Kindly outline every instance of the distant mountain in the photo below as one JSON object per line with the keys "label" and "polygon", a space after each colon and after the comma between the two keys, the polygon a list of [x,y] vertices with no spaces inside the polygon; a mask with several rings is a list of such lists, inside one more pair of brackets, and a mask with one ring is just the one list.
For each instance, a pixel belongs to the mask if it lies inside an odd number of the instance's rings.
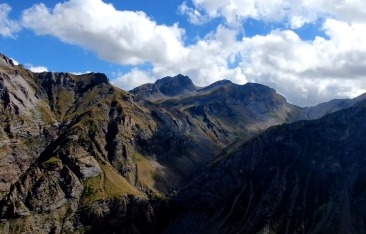
{"label": "distant mountain", "polygon": [[177,98],[188,94],[197,90],[197,87],[194,85],[189,77],[181,75],[178,75],[174,77],[166,77],[158,80],[153,84],[145,84],[134,89],[129,92],[148,100],[155,101],[168,99],[171,98]]}
{"label": "distant mountain", "polygon": [[217,143],[226,145],[240,139],[250,137],[267,128],[274,125],[290,122],[300,117],[302,109],[294,105],[289,104],[284,97],[276,93],[275,90],[263,85],[252,83],[248,83],[244,85],[238,85],[226,80],[216,82],[206,87],[201,88],[197,88],[188,77],[180,76],[172,78],[170,77],[159,80],[154,84],[148,84],[149,87],[155,87],[151,90],[159,89],[157,87],[175,87],[171,84],[190,84],[185,86],[179,85],[179,87],[191,87],[186,89],[180,88],[175,93],[173,88],[169,91],[165,90],[165,93],[173,93],[177,95],[165,95],[164,98],[159,99],[155,96],[145,95],[146,85],[138,87],[131,92],[145,99],[153,102],[166,109],[178,111],[199,124],[203,130],[212,134]]}
{"label": "distant mountain", "polygon": [[322,103],[312,107],[307,107],[303,108],[303,112],[300,118],[303,119],[317,119],[322,117],[326,115],[327,114],[335,112],[352,106],[361,101],[366,99],[366,93],[352,99],[335,99],[328,102]]}
{"label": "distant mountain", "polygon": [[204,232],[209,233],[365,233],[365,228],[363,224],[366,218],[365,208],[366,160],[365,150],[366,114],[366,101],[362,101],[352,107],[330,114],[318,120],[304,121],[273,127],[257,137],[234,145],[225,149],[219,158],[195,176],[191,182],[177,193],[174,199],[176,203],[176,218],[167,229],[166,233],[200,233]]}

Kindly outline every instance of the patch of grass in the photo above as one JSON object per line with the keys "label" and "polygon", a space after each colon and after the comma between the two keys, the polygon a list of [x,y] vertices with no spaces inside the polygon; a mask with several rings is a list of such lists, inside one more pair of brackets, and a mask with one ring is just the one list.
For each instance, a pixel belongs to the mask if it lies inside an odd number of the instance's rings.
{"label": "patch of grass", "polygon": [[37,136],[35,137],[30,137],[20,142],[20,144],[23,144],[29,148],[32,148],[39,147],[40,142],[41,144],[39,137]]}
{"label": "patch of grass", "polygon": [[42,116],[42,120],[49,124],[50,124],[54,123],[55,119],[54,121],[53,115],[51,111],[46,105],[42,103],[43,104],[39,104],[38,107],[39,111],[40,111]]}
{"label": "patch of grass", "polygon": [[159,201],[163,201],[167,199],[167,197],[166,197],[162,194],[157,192],[153,192],[150,197],[150,199]]}
{"label": "patch of grass", "polygon": [[60,114],[60,116],[61,120],[65,118],[67,112],[74,101],[74,93],[62,87],[59,91],[59,95],[57,97],[57,102],[56,107]]}
{"label": "patch of grass", "polygon": [[140,195],[140,192],[136,190],[133,186],[128,183],[126,179],[115,171],[113,167],[107,164],[105,165],[101,165],[102,170],[105,177],[104,184],[104,189],[108,197],[115,197],[127,194],[138,195]]}
{"label": "patch of grass", "polygon": [[156,183],[157,182],[162,180],[162,176],[159,174],[158,165],[156,162],[136,152],[133,155],[133,159],[137,165],[137,169],[138,179],[141,183],[149,188],[154,191],[156,191],[155,187],[154,187]]}
{"label": "patch of grass", "polygon": [[81,204],[89,204],[97,200],[101,199],[106,198],[106,195],[103,189],[102,176],[103,175],[97,175],[99,176],[92,177],[87,179],[84,183],[84,189],[83,194],[81,200]]}
{"label": "patch of grass", "polygon": [[59,162],[60,160],[60,159],[56,157],[52,157],[46,161],[41,164],[44,165],[45,165]]}
{"label": "patch of grass", "polygon": [[84,182],[84,191],[82,196],[81,203],[83,205],[91,204],[95,201],[102,199],[117,197],[128,194],[134,195],[139,196],[137,195],[142,195],[138,190],[128,183],[128,182],[124,177],[117,173],[113,167],[108,164],[104,164],[100,163],[100,166],[102,170],[101,174],[97,176],[89,178]]}

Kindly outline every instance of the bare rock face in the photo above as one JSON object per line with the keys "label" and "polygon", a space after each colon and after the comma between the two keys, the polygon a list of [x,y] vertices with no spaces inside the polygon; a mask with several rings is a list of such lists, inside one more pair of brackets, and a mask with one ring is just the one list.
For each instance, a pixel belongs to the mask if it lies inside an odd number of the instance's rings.
{"label": "bare rock face", "polygon": [[[66,73],[33,73],[20,66],[16,66],[5,56],[0,57],[0,140],[0,218],[2,222],[0,227],[15,233],[26,232],[48,233],[53,230],[57,233],[66,225],[74,227],[75,221],[70,221],[72,216],[77,210],[80,205],[87,205],[97,200],[129,194],[139,194],[138,190],[134,188],[136,167],[132,158],[134,141],[126,140],[125,136],[131,137],[137,129],[134,119],[142,117],[142,111],[132,103],[127,93],[113,88],[105,75],[96,73],[77,76]],[[123,158],[115,169],[111,165],[114,159],[107,157],[114,152],[118,152],[119,146],[112,149],[107,148],[108,132],[112,130],[112,126],[109,122],[120,118],[127,120],[123,122],[117,121],[115,126],[123,126],[120,133],[122,137],[118,134],[114,137],[123,141],[128,149],[127,153],[123,155],[114,153],[116,159]],[[111,114],[114,107],[121,109],[123,113]],[[69,221],[67,225],[62,223],[64,219]],[[121,176],[124,171],[127,178]]]}
{"label": "bare rock face", "polygon": [[52,160],[46,162],[39,168],[32,168],[16,183],[11,187],[10,191],[0,204],[2,218],[14,218],[27,216],[31,214],[31,212],[41,213],[53,211],[65,205],[70,200],[78,200],[84,187],[77,177],[68,167],[63,165],[59,160],[51,161]]}
{"label": "bare rock face", "polygon": [[23,174],[36,159],[49,142],[53,139],[56,133],[57,123],[53,115],[50,111],[46,101],[40,98],[37,94],[32,78],[32,74],[28,71],[20,67],[16,67],[10,60],[3,56],[0,68],[0,120],[1,124],[0,131],[0,137],[1,141],[0,146],[0,199],[9,189],[11,184],[17,181],[20,175]]}
{"label": "bare rock face", "polygon": [[13,68],[14,66],[14,62],[9,58],[2,54],[0,54],[0,66],[2,69],[9,68]]}

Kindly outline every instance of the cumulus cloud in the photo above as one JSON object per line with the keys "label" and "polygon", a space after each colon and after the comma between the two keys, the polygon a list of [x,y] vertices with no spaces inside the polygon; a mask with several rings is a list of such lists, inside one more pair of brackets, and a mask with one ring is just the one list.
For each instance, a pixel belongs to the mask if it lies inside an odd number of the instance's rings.
{"label": "cumulus cloud", "polygon": [[49,71],[47,67],[41,66],[39,66],[27,65],[27,69],[31,70],[32,72],[37,73],[47,72]]}
{"label": "cumulus cloud", "polygon": [[236,40],[237,32],[220,25],[214,33],[208,35],[197,43],[186,48],[187,52],[177,64],[172,62],[165,64],[155,63],[153,71],[157,76],[174,75],[178,73],[185,74],[193,78],[195,83],[200,86],[204,86],[221,79],[229,79],[241,84],[246,82],[245,76],[243,74],[240,67],[235,66],[230,68],[230,62],[235,62],[235,57],[242,48],[242,43]]}
{"label": "cumulus cloud", "polygon": [[[159,77],[181,73],[195,77],[197,85],[205,85],[223,78],[236,80],[241,83],[246,81],[239,68],[230,69],[227,60],[237,52],[236,32],[219,26],[216,32],[208,35],[196,44],[191,46],[185,46],[183,41],[184,31],[175,24],[171,26],[157,24],[142,12],[119,11],[111,5],[98,0],[71,0],[64,3],[59,3],[52,9],[48,9],[44,4],[37,4],[23,13],[22,22],[23,26],[31,29],[41,35],[52,35],[65,42],[82,46],[96,52],[102,58],[120,64],[139,64],[147,61],[152,63],[154,77]],[[134,79],[143,74],[136,69],[120,77],[115,83],[127,88],[140,83]],[[121,82],[122,77],[127,82]],[[132,84],[127,85],[128,81]],[[141,77],[146,77],[146,74]]]}
{"label": "cumulus cloud", "polygon": [[130,90],[134,88],[143,84],[150,83],[154,83],[156,79],[150,72],[137,69],[133,69],[133,70],[127,73],[119,74],[115,75],[118,77],[116,79],[112,80],[112,84],[125,90]]}
{"label": "cumulus cloud", "polygon": [[[279,0],[193,0],[191,7],[187,1],[181,5],[179,11],[187,15],[192,23],[200,24],[211,18],[221,17],[226,20],[210,33],[191,45],[184,45],[184,30],[177,25],[159,25],[142,12],[121,11],[100,0],[71,0],[58,4],[52,9],[48,9],[41,3],[23,12],[22,25],[33,30],[40,35],[52,35],[67,43],[75,44],[96,52],[103,59],[121,64],[140,64],[148,61],[153,67],[147,71],[135,68],[129,72],[116,75],[113,84],[128,90],[144,83],[153,82],[158,78],[166,76],[173,76],[179,73],[190,76],[196,85],[203,86],[222,79],[229,79],[237,83],[256,82],[268,85],[274,88],[291,102],[300,105],[312,105],[335,98],[353,97],[366,91],[365,69],[366,65],[366,48],[364,32],[366,31],[365,11],[360,0],[349,1],[309,0],[301,1]],[[272,22],[283,21],[291,26],[286,29],[275,29],[267,35],[239,38],[239,28],[234,26],[248,18]],[[320,20],[325,37],[319,36],[312,40],[302,40],[292,29]]]}
{"label": "cumulus cloud", "polygon": [[[314,22],[319,18],[333,17],[346,22],[366,22],[366,9],[365,9],[363,0],[343,1],[317,0],[319,1],[309,0],[298,1],[290,0],[192,0],[193,7],[189,8],[186,13],[191,19],[192,15],[192,12],[196,12],[193,16],[198,15],[211,18],[222,17],[225,19],[228,24],[234,24],[250,18],[271,22],[276,21],[286,21],[290,24],[291,28],[298,28],[307,23]],[[185,2],[182,6],[188,6]]]}
{"label": "cumulus cloud", "polygon": [[286,10],[289,4],[284,0],[192,0],[193,7],[185,13],[191,18],[192,16],[191,12],[198,12],[194,15],[199,15],[202,17],[214,18],[219,17],[223,17],[229,25],[234,25],[248,18],[261,19],[269,21],[273,21],[280,20],[286,15]]}
{"label": "cumulus cloud", "polygon": [[242,64],[242,68],[248,80],[266,84],[271,86],[280,92],[286,95],[291,102],[303,105],[316,104],[320,101],[324,101],[334,98],[354,97],[366,91],[366,46],[360,42],[365,39],[362,32],[366,29],[366,25],[350,24],[330,19],[324,23],[324,29],[329,39],[318,37],[311,41],[302,41],[297,34],[290,30],[280,31],[276,30],[266,36],[257,36],[250,38],[245,38],[243,42],[245,47],[243,57],[247,62]]}
{"label": "cumulus cloud", "polygon": [[12,8],[7,4],[6,3],[2,3],[1,5],[0,3],[0,35],[2,35],[4,37],[14,37],[14,34],[18,32],[21,29],[18,23],[8,18],[9,13],[10,13]]}
{"label": "cumulus cloud", "polygon": [[29,28],[41,35],[52,35],[67,43],[75,44],[94,51],[102,58],[114,62],[126,64],[138,64],[147,61],[156,61],[162,63],[179,59],[180,54],[184,53],[184,48],[181,44],[181,38],[185,32],[176,24],[171,26],[162,25],[158,25],[153,21],[143,12],[121,11],[115,9],[113,5],[107,4],[100,0],[71,0],[63,3],[59,3],[51,10],[47,8],[44,4],[38,4],[23,12],[22,23],[24,27]]}
{"label": "cumulus cloud", "polygon": [[209,20],[209,17],[206,15],[202,15],[202,13],[198,10],[188,6],[186,1],[180,5],[178,9],[180,14],[185,15],[187,15],[190,22],[190,23],[198,25],[205,23]]}

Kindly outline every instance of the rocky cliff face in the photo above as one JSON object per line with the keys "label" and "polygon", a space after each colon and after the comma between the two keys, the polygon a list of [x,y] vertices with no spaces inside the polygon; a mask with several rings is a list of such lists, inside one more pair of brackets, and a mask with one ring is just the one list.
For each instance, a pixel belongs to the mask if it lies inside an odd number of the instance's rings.
{"label": "rocky cliff face", "polygon": [[210,233],[364,233],[365,209],[366,204],[364,200],[365,192],[364,186],[366,173],[364,135],[366,128],[364,120],[366,116],[366,102],[360,102],[353,107],[328,115],[321,119],[310,121],[302,121],[291,124],[274,127],[253,139],[227,148],[216,162],[211,164],[198,175],[185,187],[175,197],[177,217],[166,232],[173,233],[179,230],[185,233],[199,233],[204,230]]}
{"label": "rocky cliff face", "polygon": [[[106,76],[102,74],[89,74],[78,76],[66,73],[44,73],[36,74],[15,65],[3,55],[0,66],[1,123],[0,134],[1,139],[0,158],[1,187],[0,218],[8,220],[1,225],[4,229],[14,232],[48,232],[54,229],[59,233],[64,224],[62,220],[76,212],[79,208],[91,205],[97,200],[113,198],[130,194],[148,202],[147,197],[159,191],[153,188],[154,182],[146,185],[143,180],[138,178],[137,167],[139,163],[134,157],[138,148],[134,137],[138,136],[142,139],[151,137],[158,124],[150,116],[148,110],[128,93],[116,89],[110,85]],[[152,169],[146,172],[149,176],[157,172]]]}
{"label": "rocky cliff face", "polygon": [[[182,182],[196,170],[211,162],[221,149],[239,139],[245,139],[274,124],[285,122],[297,111],[296,107],[289,105],[283,98],[267,87],[252,84],[244,87],[224,82],[199,90],[188,77],[181,76],[164,78],[152,86],[154,91],[150,96],[156,98],[155,92],[163,98],[159,101],[145,101],[140,95],[134,95],[111,86],[105,75],[97,73],[78,75],[66,73],[34,73],[14,64],[11,60],[2,55],[0,61],[0,119],[0,145],[0,215],[1,221],[0,230],[8,230],[12,232],[56,232],[101,230],[103,224],[107,224],[110,216],[118,212],[127,214],[114,222],[115,228],[122,227],[135,228],[146,231],[155,221],[158,203],[164,195],[178,188]],[[82,218],[86,211],[94,213],[100,221],[98,225]],[[230,119],[235,117],[235,121],[240,120],[240,127],[231,127]],[[273,113],[266,105],[274,107],[279,112]],[[172,99],[186,96],[181,102]],[[250,117],[242,120],[248,112],[252,113]],[[134,226],[135,222],[145,224],[138,227]],[[271,123],[265,122],[271,118],[277,119]],[[99,206],[105,207],[100,210],[92,208]],[[261,103],[261,107],[255,107],[254,103]],[[125,204],[122,208],[115,204]]]}

